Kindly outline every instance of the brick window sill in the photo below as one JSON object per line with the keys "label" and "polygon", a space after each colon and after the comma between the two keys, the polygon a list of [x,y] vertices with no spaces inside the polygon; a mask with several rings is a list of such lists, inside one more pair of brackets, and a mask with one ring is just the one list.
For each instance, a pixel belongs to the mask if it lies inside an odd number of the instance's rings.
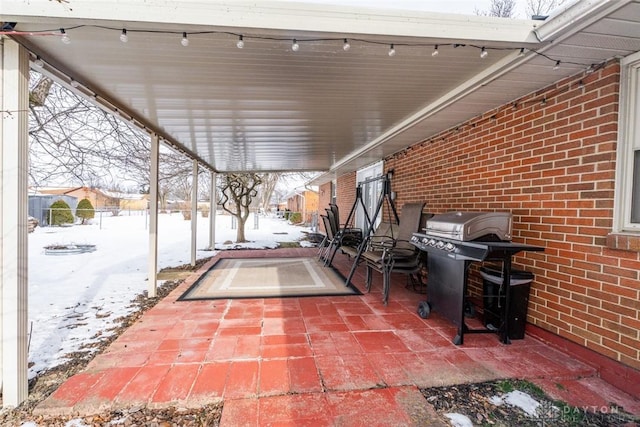
{"label": "brick window sill", "polygon": [[630,233],[611,233],[607,235],[606,242],[606,246],[611,249],[628,251],[635,252],[640,252],[640,234]]}

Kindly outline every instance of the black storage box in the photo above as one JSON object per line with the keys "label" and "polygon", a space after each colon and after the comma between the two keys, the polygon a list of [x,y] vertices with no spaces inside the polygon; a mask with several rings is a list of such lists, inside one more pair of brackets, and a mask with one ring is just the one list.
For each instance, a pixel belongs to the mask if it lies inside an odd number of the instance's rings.
{"label": "black storage box", "polygon": [[503,285],[502,271],[500,270],[488,267],[481,267],[480,273],[483,278],[483,291],[484,323],[488,328],[499,330],[502,326],[502,320],[508,316],[509,322],[509,339],[524,339],[527,310],[530,289],[534,276],[531,272],[511,269],[510,281],[511,287],[510,298],[511,296],[509,313],[505,313],[506,309],[506,290]]}

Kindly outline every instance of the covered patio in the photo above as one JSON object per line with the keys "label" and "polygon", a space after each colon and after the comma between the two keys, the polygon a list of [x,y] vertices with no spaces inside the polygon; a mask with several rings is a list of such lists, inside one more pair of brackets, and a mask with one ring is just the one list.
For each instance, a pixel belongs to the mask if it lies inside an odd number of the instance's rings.
{"label": "covered patio", "polygon": [[[449,321],[435,314],[425,321],[416,314],[416,305],[424,296],[406,287],[404,275],[395,276],[388,306],[383,306],[379,274],[371,293],[360,296],[192,301],[175,301],[216,260],[212,260],[189,278],[125,332],[103,353],[97,356],[84,371],[68,380],[34,411],[38,414],[91,414],[135,406],[192,408],[223,401],[221,426],[300,425],[445,425],[419,390],[425,388],[502,379],[528,379],[553,397],[578,407],[607,408],[614,403],[635,414],[640,413],[640,402],[600,379],[596,369],[530,336],[506,346],[500,343],[497,335],[470,335],[462,347],[451,344],[456,329]],[[230,251],[219,255],[225,257],[286,257],[315,256],[315,249],[277,249],[260,251]],[[340,255],[336,259],[336,267],[346,274],[351,266],[348,257]],[[359,268],[353,283],[364,291],[364,268]]]}
{"label": "covered patio", "polygon": [[[494,122],[493,110],[569,76],[600,70],[607,61],[640,51],[640,4],[634,0],[573,2],[545,21],[521,20],[357,8],[289,2],[182,2],[174,4],[160,0],[83,1],[66,2],[9,0],[3,2],[1,43],[2,99],[0,122],[2,133],[2,377],[4,406],[16,406],[27,397],[27,287],[26,238],[28,79],[30,67],[146,131],[152,148],[149,241],[149,295],[154,296],[157,282],[157,181],[159,144],[167,144],[193,159],[194,177],[201,166],[215,173],[246,171],[323,171],[316,183],[323,184],[396,154],[401,158],[412,145],[444,133],[458,134],[458,125],[483,115],[483,123]],[[147,314],[82,373],[72,378],[37,409],[43,412],[92,412],[130,403],[191,406],[222,399],[225,404],[223,422],[233,426],[241,416],[252,426],[271,421],[293,424],[320,420],[333,425],[348,419],[402,420],[407,424],[425,422],[410,409],[419,399],[418,387],[518,377],[532,379],[550,393],[578,405],[601,405],[613,401],[638,414],[638,400],[602,381],[597,369],[549,346],[531,335],[506,347],[493,336],[471,336],[463,347],[453,347],[451,325],[435,316],[423,321],[414,313],[421,296],[403,287],[401,278],[394,283],[388,307],[382,306],[379,282],[370,295],[342,297],[175,302],[189,281]],[[334,263],[344,272],[351,266],[341,255]],[[360,271],[353,282],[360,287],[364,281]]]}

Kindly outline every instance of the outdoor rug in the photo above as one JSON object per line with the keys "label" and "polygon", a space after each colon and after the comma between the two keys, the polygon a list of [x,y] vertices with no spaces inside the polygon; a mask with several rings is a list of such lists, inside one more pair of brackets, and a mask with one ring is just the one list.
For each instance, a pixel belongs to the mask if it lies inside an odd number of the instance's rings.
{"label": "outdoor rug", "polygon": [[188,300],[288,297],[355,295],[361,295],[357,288],[345,285],[345,278],[331,267],[325,267],[315,258],[303,257],[301,258],[269,258],[221,259],[196,281],[178,300]]}

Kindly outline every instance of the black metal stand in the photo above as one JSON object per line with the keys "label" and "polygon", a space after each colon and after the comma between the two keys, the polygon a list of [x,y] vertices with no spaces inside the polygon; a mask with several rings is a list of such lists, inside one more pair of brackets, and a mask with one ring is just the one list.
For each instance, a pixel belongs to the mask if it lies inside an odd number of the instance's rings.
{"label": "black metal stand", "polygon": [[[426,308],[422,302],[418,307],[418,311],[423,311],[425,319],[431,311],[438,312],[458,327],[457,334],[452,341],[456,345],[463,345],[465,334],[492,333],[498,333],[501,343],[510,344],[510,310],[512,289],[511,284],[512,256],[521,251],[544,251],[543,247],[516,244],[509,242],[455,242],[459,245],[469,245],[474,257],[458,255],[430,248],[420,248],[428,252],[428,300]],[[465,299],[467,294],[468,280],[468,270],[471,263],[480,261],[497,261],[502,263],[502,276],[506,294],[505,301],[505,314],[501,314],[501,327],[497,330],[488,328],[470,329],[465,322]]]}
{"label": "black metal stand", "polygon": [[[362,241],[358,247],[358,251],[346,281],[347,284],[351,283],[351,280],[360,261],[362,254],[366,249],[368,244],[369,238],[373,233],[376,221],[382,210],[382,208],[385,202],[387,203],[390,211],[389,215],[393,214],[396,225],[399,223],[399,217],[393,201],[391,197],[391,174],[386,174],[379,177],[371,178],[367,180],[363,181],[358,184],[358,189],[363,185],[374,181],[383,180],[382,188],[375,211],[369,219]],[[360,198],[361,196],[361,189],[360,191]]]}

